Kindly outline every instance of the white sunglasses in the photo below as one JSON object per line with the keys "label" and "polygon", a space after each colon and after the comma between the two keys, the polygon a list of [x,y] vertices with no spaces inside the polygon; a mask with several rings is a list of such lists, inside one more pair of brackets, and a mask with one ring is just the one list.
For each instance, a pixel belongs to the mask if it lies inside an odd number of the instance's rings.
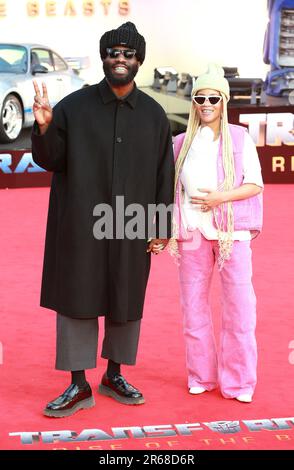
{"label": "white sunglasses", "polygon": [[207,99],[211,105],[216,105],[222,100],[222,96],[214,95],[208,95],[210,96],[202,95],[194,95],[193,98],[192,98],[195,103],[199,105],[203,105],[204,104]]}

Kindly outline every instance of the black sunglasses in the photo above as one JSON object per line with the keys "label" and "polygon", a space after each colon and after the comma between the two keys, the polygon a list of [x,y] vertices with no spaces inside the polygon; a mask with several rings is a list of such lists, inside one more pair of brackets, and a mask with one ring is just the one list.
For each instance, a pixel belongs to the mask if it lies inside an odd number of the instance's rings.
{"label": "black sunglasses", "polygon": [[210,95],[211,96],[199,95],[194,95],[193,98],[192,98],[195,103],[199,105],[203,105],[204,104],[207,99],[211,105],[215,105],[219,103],[222,99],[222,96]]}
{"label": "black sunglasses", "polygon": [[134,49],[124,49],[126,50],[115,48],[107,48],[106,50],[108,57],[114,59],[118,58],[121,53],[126,59],[130,59],[134,57],[136,53],[136,50]]}

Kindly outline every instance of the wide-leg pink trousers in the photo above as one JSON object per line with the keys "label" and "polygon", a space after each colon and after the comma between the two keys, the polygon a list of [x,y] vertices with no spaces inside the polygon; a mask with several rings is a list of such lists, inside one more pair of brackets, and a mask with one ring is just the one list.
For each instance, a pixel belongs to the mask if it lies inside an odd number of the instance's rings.
{"label": "wide-leg pink trousers", "polygon": [[188,375],[188,387],[201,386],[210,391],[219,385],[222,395],[226,398],[234,398],[241,394],[253,394],[256,383],[257,351],[255,335],[256,317],[256,299],[252,283],[252,267],[250,241],[234,241],[233,250],[230,260],[226,261],[220,273],[222,292],[222,322],[219,348],[218,353],[216,347],[209,302],[209,294],[214,264],[218,254],[218,241],[209,241],[200,234],[198,247],[189,249],[189,242],[178,242],[181,256],[179,269],[181,302],[183,314],[184,330],[184,335],[186,346],[186,360]]}

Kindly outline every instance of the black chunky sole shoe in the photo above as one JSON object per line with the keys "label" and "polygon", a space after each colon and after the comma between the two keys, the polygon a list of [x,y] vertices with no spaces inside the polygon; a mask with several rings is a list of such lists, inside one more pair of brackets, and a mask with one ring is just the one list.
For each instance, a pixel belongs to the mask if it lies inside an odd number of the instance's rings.
{"label": "black chunky sole shoe", "polygon": [[98,388],[98,392],[103,395],[110,397],[121,403],[129,405],[137,405],[144,404],[145,400],[143,396],[140,391],[127,382],[125,378],[120,374],[116,374],[109,378],[105,373],[102,379],[101,383]]}
{"label": "black chunky sole shoe", "polygon": [[43,412],[45,416],[58,418],[71,416],[79,410],[91,408],[95,405],[95,401],[92,395],[92,391],[88,383],[87,385],[81,387],[72,383],[61,395],[52,401],[48,403],[46,407]]}

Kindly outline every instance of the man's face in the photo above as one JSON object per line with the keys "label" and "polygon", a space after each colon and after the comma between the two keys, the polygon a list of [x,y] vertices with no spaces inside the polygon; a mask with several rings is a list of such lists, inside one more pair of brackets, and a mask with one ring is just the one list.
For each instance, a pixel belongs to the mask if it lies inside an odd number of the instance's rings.
{"label": "man's face", "polygon": [[[129,52],[134,50],[124,46],[114,46],[116,47],[109,48],[107,57],[103,61],[103,69],[106,77],[110,84],[114,86],[122,86],[132,82],[138,71],[140,64],[136,56]],[[127,57],[120,51],[129,51],[125,54],[134,57]]]}

